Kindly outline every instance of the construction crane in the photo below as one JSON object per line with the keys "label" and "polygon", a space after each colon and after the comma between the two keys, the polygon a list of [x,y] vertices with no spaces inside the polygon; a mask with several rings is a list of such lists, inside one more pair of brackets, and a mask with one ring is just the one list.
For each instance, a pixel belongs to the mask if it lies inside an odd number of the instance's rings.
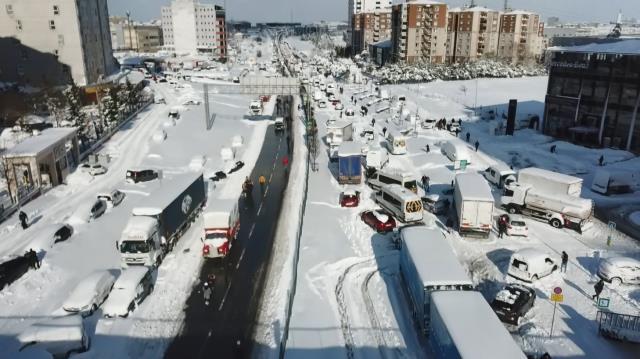
{"label": "construction crane", "polygon": [[615,25],[615,26],[607,36],[607,38],[618,38],[621,36],[622,30],[622,11],[620,10],[619,12],[615,23],[610,23]]}

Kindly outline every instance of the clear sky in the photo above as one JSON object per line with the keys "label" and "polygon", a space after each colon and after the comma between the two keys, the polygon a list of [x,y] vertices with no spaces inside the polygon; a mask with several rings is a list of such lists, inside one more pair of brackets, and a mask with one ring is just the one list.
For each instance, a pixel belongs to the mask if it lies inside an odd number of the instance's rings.
{"label": "clear sky", "polygon": [[[229,17],[234,20],[246,20],[254,22],[277,21],[289,21],[292,17],[295,22],[307,23],[320,20],[333,21],[346,21],[348,0],[226,0]],[[515,8],[535,11],[541,14],[545,19],[550,16],[557,16],[564,21],[592,21],[607,22],[612,21],[616,18],[618,10],[622,10],[625,17],[633,17],[640,18],[640,0],[509,0],[510,7]],[[160,6],[170,3],[171,0],[108,0],[111,15],[124,15],[126,11],[130,11],[133,19],[141,21],[156,19],[160,18]],[[476,4],[496,9],[502,9],[505,0],[476,0]],[[452,6],[458,6],[469,2],[469,0],[440,0]],[[224,4],[224,0],[201,0],[199,2]]]}

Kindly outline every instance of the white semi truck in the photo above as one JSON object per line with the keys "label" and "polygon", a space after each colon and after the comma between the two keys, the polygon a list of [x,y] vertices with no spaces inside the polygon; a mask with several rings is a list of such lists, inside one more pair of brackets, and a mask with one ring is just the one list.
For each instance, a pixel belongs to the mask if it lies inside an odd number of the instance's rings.
{"label": "white semi truck", "polygon": [[171,249],[197,216],[206,199],[204,182],[202,173],[194,174],[189,173],[173,179],[165,179],[159,188],[146,201],[144,207],[137,207],[132,210],[132,215],[116,245],[121,255],[121,263],[123,267],[134,265],[157,266]]}
{"label": "white semi truck", "polygon": [[209,208],[203,213],[204,231],[202,254],[204,258],[215,258],[226,257],[231,249],[240,229],[240,220],[237,200],[218,200]]}
{"label": "white semi truck", "polygon": [[535,219],[547,222],[552,226],[556,228],[570,228],[582,233],[591,223],[590,219],[593,214],[593,202],[590,200],[572,196],[567,194],[563,191],[559,193],[546,190],[541,190],[529,184],[515,183],[511,183],[505,187],[505,194],[501,199],[501,204],[509,213],[514,214],[520,213],[531,217]]}
{"label": "white semi truck", "polygon": [[518,170],[518,175],[517,182],[523,185],[530,185],[541,191],[548,193],[563,194],[576,197],[580,197],[582,188],[583,180],[580,178],[551,171],[533,167]]}

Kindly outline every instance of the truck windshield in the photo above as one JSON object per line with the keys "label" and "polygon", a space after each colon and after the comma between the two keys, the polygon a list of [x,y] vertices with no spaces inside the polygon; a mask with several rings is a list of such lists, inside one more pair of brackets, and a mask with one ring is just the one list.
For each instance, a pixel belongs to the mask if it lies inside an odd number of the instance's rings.
{"label": "truck windshield", "polygon": [[415,180],[411,181],[408,181],[404,183],[405,188],[409,189],[410,190],[415,192],[417,189],[417,184]]}
{"label": "truck windshield", "polygon": [[143,241],[123,241],[120,247],[121,253],[148,253],[150,250],[148,243]]}
{"label": "truck windshield", "polygon": [[225,233],[217,232],[210,232],[205,234],[205,239],[215,239],[226,238],[226,234]]}

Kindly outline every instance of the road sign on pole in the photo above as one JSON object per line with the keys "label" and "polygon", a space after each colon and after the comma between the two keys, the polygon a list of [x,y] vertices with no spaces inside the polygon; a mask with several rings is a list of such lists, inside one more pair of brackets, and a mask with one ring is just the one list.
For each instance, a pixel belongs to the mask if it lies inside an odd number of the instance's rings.
{"label": "road sign on pole", "polygon": [[610,298],[599,298],[597,304],[598,308],[603,309],[605,309],[609,307],[610,302]]}
{"label": "road sign on pole", "polygon": [[550,299],[554,302],[554,309],[552,317],[551,327],[549,336],[551,339],[552,335],[554,326],[555,316],[556,311],[558,302],[562,302],[563,300],[562,288],[558,287],[554,287],[552,295],[551,293]]}

